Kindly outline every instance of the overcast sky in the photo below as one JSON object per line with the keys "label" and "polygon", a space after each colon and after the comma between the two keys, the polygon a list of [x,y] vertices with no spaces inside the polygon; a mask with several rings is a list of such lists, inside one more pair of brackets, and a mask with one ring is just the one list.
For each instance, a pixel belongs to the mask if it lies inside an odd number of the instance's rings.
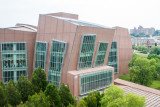
{"label": "overcast sky", "polygon": [[38,22],[39,14],[53,13],[58,12],[64,12],[78,14],[80,20],[89,21],[87,22],[92,22],[110,27],[119,26],[131,29],[131,28],[140,26],[141,25],[144,27],[155,27],[156,29],[160,29],[160,0],[0,0],[0,27],[9,27],[13,26],[17,23],[24,23],[29,24],[38,25]]}

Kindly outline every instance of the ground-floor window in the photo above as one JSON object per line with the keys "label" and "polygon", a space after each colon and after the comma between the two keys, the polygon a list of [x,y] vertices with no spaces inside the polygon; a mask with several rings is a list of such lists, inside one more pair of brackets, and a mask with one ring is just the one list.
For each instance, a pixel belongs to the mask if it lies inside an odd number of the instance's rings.
{"label": "ground-floor window", "polygon": [[85,74],[80,75],[80,81],[79,79],[80,83],[80,95],[91,92],[92,91],[104,88],[110,85],[112,82],[113,75],[112,74],[112,70],[101,70],[103,71],[99,71]]}
{"label": "ground-floor window", "polygon": [[20,78],[22,74],[25,76],[27,76],[27,70],[17,70],[19,71],[15,70],[10,70],[12,71],[3,71],[3,81],[4,83],[8,83],[10,79],[11,80],[14,80],[14,82],[17,82],[19,78]]}

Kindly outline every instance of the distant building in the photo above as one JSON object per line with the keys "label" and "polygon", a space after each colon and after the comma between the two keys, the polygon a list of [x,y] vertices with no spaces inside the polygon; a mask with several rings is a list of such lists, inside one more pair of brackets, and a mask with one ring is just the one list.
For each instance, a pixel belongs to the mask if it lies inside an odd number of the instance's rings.
{"label": "distant building", "polygon": [[154,39],[145,37],[133,37],[131,38],[132,44],[132,45],[139,46],[145,46],[149,49],[153,46],[155,46],[156,41]]}
{"label": "distant building", "polygon": [[152,37],[155,41],[157,43],[157,47],[158,45],[160,48],[160,36],[156,36]]}
{"label": "distant building", "polygon": [[135,26],[134,29],[130,29],[130,34],[133,33],[137,34],[142,33],[144,33],[146,35],[153,35],[154,31],[155,33],[155,28],[151,27],[152,28],[143,28],[141,25],[140,27],[139,25],[138,30]]}

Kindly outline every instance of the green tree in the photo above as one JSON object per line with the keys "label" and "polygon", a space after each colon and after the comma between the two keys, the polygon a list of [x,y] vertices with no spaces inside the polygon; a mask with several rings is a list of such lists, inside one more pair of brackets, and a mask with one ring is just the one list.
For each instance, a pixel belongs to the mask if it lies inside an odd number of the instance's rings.
{"label": "green tree", "polygon": [[149,51],[147,47],[145,46],[137,46],[136,49],[142,53],[146,53],[145,54]]}
{"label": "green tree", "polygon": [[155,68],[153,71],[154,65],[151,64],[150,60],[146,59],[148,58],[138,57],[134,62],[132,68],[130,70],[130,77],[131,81],[136,82],[134,83],[139,83],[139,84],[148,86],[148,85],[152,84],[153,78],[153,73],[155,72]]}
{"label": "green tree", "polygon": [[160,56],[156,54],[149,54],[147,58],[148,59],[155,59],[157,61],[155,62],[160,62]]}
{"label": "green tree", "polygon": [[60,107],[61,105],[61,101],[59,93],[59,91],[56,85],[52,84],[48,84],[44,93],[45,93],[46,96],[48,96],[51,106],[55,106]]}
{"label": "green tree", "polygon": [[157,79],[160,79],[160,63],[159,61],[156,65],[157,75],[158,76]]}
{"label": "green tree", "polygon": [[157,43],[155,43],[155,46],[157,46]]}
{"label": "green tree", "polygon": [[150,68],[153,74],[153,79],[156,80],[157,80],[157,75],[158,77],[157,72],[157,66],[156,68],[157,64],[155,59],[151,59],[150,62]]}
{"label": "green tree", "polygon": [[128,93],[125,95],[123,90],[120,88],[116,86],[112,85],[107,89],[105,89],[104,94],[104,96],[103,96],[101,101],[102,107],[143,107],[145,104],[145,99],[146,98],[142,97],[137,96],[139,95],[133,94]]}
{"label": "green tree", "polygon": [[44,91],[40,91],[37,95],[37,93],[33,94],[35,95],[29,96],[28,101],[25,101],[27,102],[23,105],[26,107],[49,107],[50,105],[50,101],[49,103],[48,97],[46,97],[44,93],[42,92]]}
{"label": "green tree", "polygon": [[0,84],[0,107],[3,107],[7,105],[7,92],[5,87],[2,81]]}
{"label": "green tree", "polygon": [[132,49],[135,49],[137,47],[134,45],[132,45]]}
{"label": "green tree", "polygon": [[122,107],[124,104],[124,91],[120,88],[116,86],[112,85],[107,89],[105,89],[104,93],[104,97],[103,95],[101,102],[102,107]]}
{"label": "green tree", "polygon": [[100,92],[99,91],[96,91],[88,93],[88,96],[87,96],[82,99],[86,102],[87,106],[88,107],[100,107],[101,106],[100,102],[101,98]]}
{"label": "green tree", "polygon": [[79,102],[79,103],[78,107],[87,107],[87,104],[85,100],[83,99],[82,98]]}
{"label": "green tree", "polygon": [[150,37],[150,35],[145,35],[145,37]]}
{"label": "green tree", "polygon": [[7,95],[8,103],[12,105],[13,106],[14,106],[18,105],[21,101],[21,95],[17,88],[16,88],[15,84],[13,80],[10,80],[7,85],[6,90],[7,88]]}
{"label": "green tree", "polygon": [[31,82],[33,86],[34,92],[35,92],[39,93],[41,89],[43,91],[44,91],[48,83],[48,82],[46,78],[46,74],[44,70],[42,69],[40,68],[42,67],[39,67],[35,69],[33,74],[32,75]]}
{"label": "green tree", "polygon": [[153,46],[151,49],[150,54],[155,54],[160,55],[160,47],[156,46]]}
{"label": "green tree", "polygon": [[30,81],[28,81],[26,76],[22,75],[21,76],[20,78],[19,78],[16,86],[18,90],[21,94],[22,97],[21,98],[22,101],[24,102],[28,100],[28,96],[33,94],[32,85]]}
{"label": "green tree", "polygon": [[160,30],[156,30],[153,34],[153,36],[160,36]]}
{"label": "green tree", "polygon": [[87,97],[84,97],[84,101],[87,102],[87,107],[97,107],[97,103],[96,98],[92,92],[90,93],[89,93]]}
{"label": "green tree", "polygon": [[145,105],[145,97],[142,97],[132,93],[127,93],[125,96],[125,106],[123,107],[144,107]]}
{"label": "green tree", "polygon": [[70,104],[74,105],[76,102],[74,98],[73,99],[71,92],[70,94],[70,90],[68,86],[66,86],[63,82],[60,87],[59,93],[61,98],[62,106],[68,106]]}
{"label": "green tree", "polygon": [[129,67],[135,66],[134,65],[135,60],[139,57],[137,54],[133,53],[133,55],[132,59],[128,64]]}
{"label": "green tree", "polygon": [[155,54],[149,54],[147,58],[151,60],[151,59],[155,59],[156,61],[155,68],[156,66],[156,73],[158,74],[154,74],[156,78],[154,79],[158,79],[159,78],[160,80],[160,56]]}
{"label": "green tree", "polygon": [[130,35],[135,37],[136,35],[136,33],[131,33]]}

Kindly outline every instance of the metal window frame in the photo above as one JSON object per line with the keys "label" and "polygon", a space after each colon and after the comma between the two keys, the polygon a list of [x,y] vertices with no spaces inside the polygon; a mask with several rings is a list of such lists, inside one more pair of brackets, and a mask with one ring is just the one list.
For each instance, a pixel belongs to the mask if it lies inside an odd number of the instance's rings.
{"label": "metal window frame", "polygon": [[37,43],[45,43],[46,45],[46,50],[44,51],[45,53],[45,57],[44,66],[44,70],[46,70],[46,64],[47,54],[48,46],[48,42],[40,41],[36,41],[35,56],[35,63],[34,70],[36,67],[35,68],[36,64],[36,60],[37,62],[36,57],[37,51],[36,53],[37,49],[36,51],[37,45]]}
{"label": "metal window frame", "polygon": [[[96,53],[94,64],[94,68],[95,67],[99,67],[103,65],[99,65],[97,66],[96,63],[97,59],[100,46],[101,43],[107,43],[107,49],[105,53],[104,59],[105,61],[106,54],[108,50],[108,48],[109,42],[101,41],[98,42],[98,47]],[[103,63],[104,65],[104,62]]]}
{"label": "metal window frame", "polygon": [[[17,80],[15,82],[19,81],[17,79],[17,72],[20,71],[25,71],[26,72],[27,80],[28,78],[28,62],[27,57],[28,59],[27,50],[27,42],[2,42],[0,43],[1,47],[0,45],[1,49],[1,53],[0,51],[1,55],[1,62],[2,64],[1,65],[2,69],[1,67],[2,73],[2,79],[5,85],[6,84],[10,81],[6,82],[4,82],[4,77],[3,79],[4,73],[5,72],[13,71],[13,73],[14,73],[13,78],[13,79]],[[23,53],[26,57],[25,58],[26,63],[26,67],[16,67],[15,66],[14,71],[13,68],[9,68],[4,70],[3,67],[3,58],[2,54],[8,54],[8,52],[14,55],[16,55],[20,52],[18,51],[23,52],[22,55]],[[15,45],[19,44],[22,43],[26,44],[25,45],[25,50],[18,50],[11,52],[13,51],[7,51],[9,50],[3,51],[7,53],[3,53],[3,52],[2,48],[3,44],[14,44],[12,45],[17,44]],[[16,73],[16,78],[15,76]]]}
{"label": "metal window frame", "polygon": [[[68,43],[64,41],[53,39],[52,41],[52,45],[50,53],[50,57],[49,66],[48,79],[49,80],[50,72],[51,74],[52,70],[50,70],[51,62],[52,53],[53,47],[53,41],[60,42],[60,43],[64,43],[65,45],[65,49],[63,53],[63,60],[61,64],[62,64],[60,71],[61,72],[56,72],[55,71],[56,75],[59,73],[60,77],[60,81],[56,83],[59,83],[58,88],[60,88],[61,78],[63,66],[66,53],[68,45]],[[50,82],[51,81],[49,81],[49,82]]]}
{"label": "metal window frame", "polygon": [[[107,64],[108,66],[112,66],[116,64],[117,64],[117,71],[116,73],[114,68],[114,74],[118,74],[119,72],[119,60],[118,47],[118,43],[116,39],[115,41],[111,41],[113,42],[111,43],[116,42],[116,46],[117,44],[116,49],[116,54],[117,58],[116,61],[117,59],[116,63],[110,63],[108,60]],[[114,52],[113,51],[111,48],[109,53],[110,55],[110,52]],[[108,58],[109,60],[109,55]],[[111,45],[112,47],[112,44]],[[114,51],[115,51],[115,50],[114,49]]]}
{"label": "metal window frame", "polygon": [[[82,50],[83,41],[85,36],[95,36],[94,48],[95,50],[96,40],[96,36],[98,35],[94,34],[84,34],[80,37],[82,37],[81,40],[80,48],[79,52],[79,56],[77,66],[77,70],[81,70],[85,69],[90,68],[92,67],[92,63],[91,62],[91,66],[89,67],[80,68],[79,65],[81,52]],[[93,55],[92,57],[92,61],[93,61]],[[93,54],[94,56],[94,52],[93,50]]]}
{"label": "metal window frame", "polygon": [[[80,74],[79,77],[79,95],[84,95],[91,92],[103,89],[107,87],[109,87],[112,82],[109,84],[107,85],[105,85],[101,87],[98,86],[97,88],[89,90],[85,92],[81,92],[81,87],[82,83],[81,85],[81,79],[87,77],[85,78],[90,77],[94,75],[94,77],[97,73],[97,76],[103,73],[106,73],[107,72],[112,74],[111,77],[106,76],[108,77],[105,78],[112,78],[112,80],[113,82],[113,70],[111,69],[103,69],[105,70],[101,70],[92,72],[85,74]],[[89,83],[93,82],[94,81],[89,81]],[[93,80],[96,81],[98,80]],[[101,80],[102,80],[102,79],[101,78]],[[86,84],[86,83],[85,82],[85,84]]]}

